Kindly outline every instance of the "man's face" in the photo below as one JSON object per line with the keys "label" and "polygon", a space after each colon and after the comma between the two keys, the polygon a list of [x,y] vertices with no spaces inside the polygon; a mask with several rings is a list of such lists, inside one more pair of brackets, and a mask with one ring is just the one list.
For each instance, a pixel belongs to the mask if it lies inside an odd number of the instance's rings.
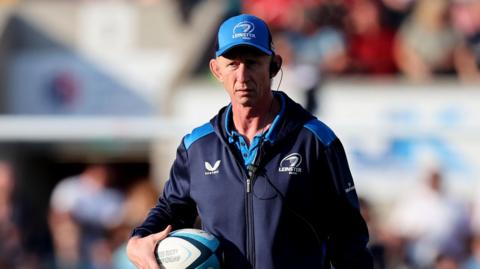
{"label": "man's face", "polygon": [[217,79],[222,82],[231,99],[232,103],[244,106],[252,106],[261,104],[261,100],[268,100],[264,98],[270,91],[270,84],[271,84],[269,71],[270,61],[271,57],[253,48],[243,46],[232,49],[223,55],[211,61],[210,64],[211,69]]}

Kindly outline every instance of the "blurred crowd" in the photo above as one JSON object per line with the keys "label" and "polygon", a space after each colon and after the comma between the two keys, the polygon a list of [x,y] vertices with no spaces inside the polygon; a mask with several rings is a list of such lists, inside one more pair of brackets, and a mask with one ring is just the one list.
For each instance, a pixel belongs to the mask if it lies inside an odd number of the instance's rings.
{"label": "blurred crowd", "polygon": [[[404,77],[415,82],[427,82],[440,76],[448,75],[468,83],[480,82],[480,0],[242,0],[238,6],[231,1],[234,11],[254,14],[266,20],[271,26],[275,49],[284,59],[282,71],[289,74],[290,81],[284,81],[282,88],[292,87],[304,90],[308,95],[312,95],[328,77],[359,75],[378,78]],[[126,258],[124,248],[132,228],[139,224],[158,197],[157,190],[148,179],[135,180],[127,186],[119,187],[109,164],[88,164],[80,173],[57,179],[58,183],[49,192],[48,212],[45,220],[48,232],[49,242],[42,242],[40,250],[31,246],[31,237],[39,231],[30,223],[34,214],[22,203],[13,163],[0,160],[0,268],[69,268],[114,269],[133,268]],[[442,169],[432,171],[424,178],[418,178],[418,184],[386,210],[365,197],[361,198],[362,213],[367,221],[371,236],[370,247],[374,255],[376,268],[398,269],[403,268],[468,269],[480,268],[480,198],[454,197],[444,185]],[[196,1],[180,1],[188,8],[180,10],[185,18]],[[314,98],[308,98],[307,109],[315,110]]]}
{"label": "blurred crowd", "polygon": [[125,244],[133,228],[141,223],[149,209],[155,204],[158,194],[154,185],[146,178],[132,178],[128,184],[123,186],[116,182],[115,172],[110,164],[95,163],[85,164],[81,172],[58,180],[50,194],[45,221],[48,228],[47,242],[42,242],[42,251],[31,247],[31,235],[41,232],[39,226],[25,224],[25,220],[33,223],[37,223],[29,209],[21,207],[23,194],[17,184],[18,182],[14,172],[15,168],[9,161],[0,161],[0,269],[41,269],[45,268],[74,269],[113,269],[134,268],[127,259],[125,251]]}
{"label": "blurred crowd", "polygon": [[[118,188],[110,166],[105,164],[87,164],[81,172],[59,180],[50,191],[46,222],[50,243],[43,242],[42,252],[32,247],[30,237],[39,231],[37,226],[27,225],[22,219],[33,222],[32,213],[22,207],[13,165],[6,161],[0,161],[0,268],[42,269],[47,268],[70,269],[121,269],[134,268],[125,255],[125,245],[132,229],[139,224],[156,201],[158,192],[148,179],[135,180],[125,188]],[[360,197],[361,212],[367,222],[371,236],[369,246],[375,259],[375,268],[400,269],[473,269],[480,268],[480,198],[470,199],[453,195],[446,187],[441,168],[428,171],[425,178],[419,178],[417,184],[406,192],[401,194],[387,207],[374,203],[366,197]]]}
{"label": "blurred crowd", "polygon": [[450,75],[467,82],[480,82],[480,1],[476,0],[306,0],[299,1],[283,0],[278,1],[268,0],[243,0],[242,12],[255,14],[265,19],[272,27],[274,44],[278,53],[284,56],[284,69],[295,74],[300,85],[307,89],[319,84],[323,77],[342,75],[392,76],[401,75],[412,81],[422,82],[431,80],[440,75]]}
{"label": "blurred crowd", "polygon": [[[419,178],[417,184],[406,192],[399,195],[392,204],[387,207],[384,212],[380,214],[379,205],[375,205],[364,198],[360,198],[362,215],[366,218],[370,233],[370,248],[373,254],[376,268],[401,269],[475,269],[480,268],[480,200],[456,196],[449,191],[441,168],[436,168],[427,171],[425,178]],[[478,197],[480,192],[476,191]]]}
{"label": "blurred crowd", "polygon": [[[413,83],[426,83],[445,78],[467,84],[480,83],[480,0],[278,0],[228,0],[226,16],[242,13],[249,13],[260,17],[269,23],[272,33],[274,50],[283,57],[281,77],[281,83],[275,83],[283,90],[300,91],[304,98],[306,107],[309,111],[318,112],[316,93],[329,78],[357,77],[381,80],[400,79]],[[182,10],[191,10],[199,0],[179,1]]]}
{"label": "blurred crowd", "polygon": [[[284,61],[282,71],[289,74],[284,76],[289,81],[283,81],[282,89],[291,88],[310,92],[321,87],[321,83],[328,77],[348,76],[386,79],[393,78],[401,78],[416,83],[430,82],[441,77],[453,78],[463,83],[480,83],[480,1],[476,0],[294,0],[229,0],[225,17],[243,13],[253,14],[263,19],[269,24],[273,37],[273,45],[277,53],[282,55]],[[183,0],[178,2],[184,22],[189,24],[194,8],[203,0]],[[208,57],[213,56],[210,51]]]}

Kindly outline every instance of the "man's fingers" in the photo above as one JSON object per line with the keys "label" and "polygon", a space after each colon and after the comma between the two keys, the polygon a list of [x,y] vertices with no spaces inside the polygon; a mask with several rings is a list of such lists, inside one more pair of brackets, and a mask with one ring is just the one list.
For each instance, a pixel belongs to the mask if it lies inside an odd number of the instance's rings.
{"label": "man's fingers", "polygon": [[151,258],[148,262],[148,268],[151,269],[160,269],[160,268],[155,259],[151,260]]}
{"label": "man's fingers", "polygon": [[172,229],[171,225],[168,225],[164,230],[158,233],[153,234],[151,235],[154,241],[159,241],[165,238],[170,233]]}
{"label": "man's fingers", "polygon": [[155,258],[154,253],[155,244],[159,241],[165,238],[170,233],[172,229],[171,225],[168,225],[164,230],[158,233],[152,234],[148,236],[143,238],[137,237],[132,237],[129,241],[127,245],[127,254],[129,258],[136,267],[140,269],[160,269]]}
{"label": "man's fingers", "polygon": [[[171,232],[172,228],[171,225],[168,225],[163,231],[150,235],[151,237],[151,241],[152,239],[155,245],[157,242],[162,240],[167,237],[167,235]],[[160,269],[160,268],[155,258],[154,259],[154,254],[147,259],[147,264],[149,269]]]}

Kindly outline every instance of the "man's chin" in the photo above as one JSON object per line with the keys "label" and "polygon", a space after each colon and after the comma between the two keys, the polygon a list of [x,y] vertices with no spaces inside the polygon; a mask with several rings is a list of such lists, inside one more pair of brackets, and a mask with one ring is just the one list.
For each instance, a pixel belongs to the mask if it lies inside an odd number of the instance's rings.
{"label": "man's chin", "polygon": [[237,103],[239,104],[243,107],[254,107],[254,102],[251,100],[243,100]]}
{"label": "man's chin", "polygon": [[236,99],[238,104],[242,105],[243,106],[253,106],[255,102],[255,98],[254,98],[253,94],[247,92],[243,93],[244,92],[237,94]]}

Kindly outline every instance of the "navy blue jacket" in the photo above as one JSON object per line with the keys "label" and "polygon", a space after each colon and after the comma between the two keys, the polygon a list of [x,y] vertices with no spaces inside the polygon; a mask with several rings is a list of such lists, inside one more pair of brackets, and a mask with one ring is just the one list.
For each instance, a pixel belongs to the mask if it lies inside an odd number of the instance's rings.
{"label": "navy blue jacket", "polygon": [[263,144],[253,167],[248,171],[237,147],[228,141],[225,125],[227,107],[222,108],[210,122],[193,130],[191,134],[185,136],[177,151],[177,155],[171,170],[170,177],[164,188],[163,194],[142,225],[134,230],[133,235],[143,236],[160,231],[171,223],[175,229],[193,226],[198,211],[203,229],[217,236],[221,241],[224,252],[225,268],[329,268],[330,262],[337,268],[373,268],[371,257],[367,249],[368,235],[367,227],[360,213],[357,195],[342,144],[331,130],[283,93],[278,93],[284,101],[284,112],[280,120],[271,127],[275,133],[275,140]]}

